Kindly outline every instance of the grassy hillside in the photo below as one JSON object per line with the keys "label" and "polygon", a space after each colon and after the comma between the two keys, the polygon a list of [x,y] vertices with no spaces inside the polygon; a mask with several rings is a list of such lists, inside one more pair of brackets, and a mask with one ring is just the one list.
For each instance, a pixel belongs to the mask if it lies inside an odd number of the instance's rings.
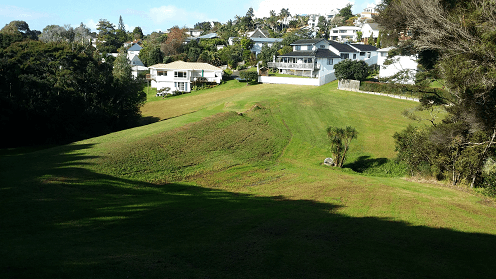
{"label": "grassy hillside", "polygon": [[[416,103],[389,98],[335,90],[336,83],[320,87],[268,85],[247,86],[236,82],[230,82],[217,88],[147,103],[143,109],[143,115],[163,120],[152,124],[67,145],[29,153],[0,156],[0,268],[7,278],[123,278],[237,278],[418,277],[492,278],[496,272],[492,257],[496,243],[496,209],[493,202],[467,192],[439,185],[413,182],[403,178],[365,176],[348,169],[382,164],[395,156],[392,135],[409,124],[400,112]],[[321,162],[330,155],[325,130],[328,125],[355,127],[360,134],[353,143],[345,171],[326,167]]]}

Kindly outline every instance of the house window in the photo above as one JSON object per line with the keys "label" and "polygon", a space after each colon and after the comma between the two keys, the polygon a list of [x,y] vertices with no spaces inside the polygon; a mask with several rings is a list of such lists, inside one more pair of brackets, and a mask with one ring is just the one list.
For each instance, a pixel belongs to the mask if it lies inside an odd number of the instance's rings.
{"label": "house window", "polygon": [[312,45],[307,45],[306,49],[307,47],[307,50],[312,50]]}
{"label": "house window", "polygon": [[336,30],[333,30],[333,33],[338,33],[340,31]]}
{"label": "house window", "polygon": [[371,52],[367,52],[367,58],[370,58],[371,56]]}
{"label": "house window", "polygon": [[301,46],[295,46],[295,50],[298,51],[302,50],[301,49]]}
{"label": "house window", "polygon": [[365,56],[366,53],[364,52],[360,52],[360,56]]}
{"label": "house window", "polygon": [[333,65],[333,59],[329,58],[327,60],[327,65]]}
{"label": "house window", "polygon": [[167,76],[167,71],[163,70],[157,70],[157,76]]}
{"label": "house window", "polygon": [[349,54],[347,53],[342,53],[341,55],[341,59],[348,59],[349,58]]}
{"label": "house window", "polygon": [[381,57],[387,57],[388,55],[388,53],[386,52],[381,52]]}
{"label": "house window", "polygon": [[353,54],[353,59],[356,59],[357,57],[357,55],[355,54]]}
{"label": "house window", "polygon": [[320,47],[319,45],[320,49],[325,49],[325,45],[320,45]]}
{"label": "house window", "polygon": [[185,82],[175,82],[175,86],[177,90],[182,91],[186,91],[187,86]]}
{"label": "house window", "polygon": [[347,33],[347,30],[339,30],[339,33]]}
{"label": "house window", "polygon": [[187,77],[187,73],[185,72],[180,71],[176,71],[175,73],[174,71],[174,77],[179,78],[185,78]]}

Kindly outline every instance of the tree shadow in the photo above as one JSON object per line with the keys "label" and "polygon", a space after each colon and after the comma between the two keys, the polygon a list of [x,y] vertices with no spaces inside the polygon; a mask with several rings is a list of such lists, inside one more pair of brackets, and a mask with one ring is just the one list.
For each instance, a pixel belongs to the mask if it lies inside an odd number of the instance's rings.
{"label": "tree shadow", "polygon": [[89,157],[84,152],[90,145],[69,145],[52,150],[1,159],[0,180],[0,268],[6,278],[137,278],[287,278],[370,277],[417,278],[421,277],[446,278],[492,278],[496,272],[493,258],[496,236],[487,234],[459,232],[448,229],[417,226],[385,218],[345,216],[336,211],[344,205],[303,200],[292,200],[282,196],[266,197],[231,192],[178,183],[161,185],[120,178],[94,172],[82,166]]}
{"label": "tree shadow", "polygon": [[137,126],[142,126],[158,122],[160,119],[159,117],[147,116],[143,116],[140,118],[139,125]]}
{"label": "tree shadow", "polygon": [[356,161],[352,163],[346,164],[342,167],[353,169],[352,170],[359,173],[362,173],[371,168],[376,168],[381,166],[388,162],[388,158],[370,158],[370,156],[360,156]]}

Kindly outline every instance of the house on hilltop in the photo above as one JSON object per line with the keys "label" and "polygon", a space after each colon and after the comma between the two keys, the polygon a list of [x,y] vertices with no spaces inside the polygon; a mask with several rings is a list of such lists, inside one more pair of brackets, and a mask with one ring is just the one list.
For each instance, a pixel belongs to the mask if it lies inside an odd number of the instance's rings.
{"label": "house on hilltop", "polygon": [[223,70],[219,68],[206,63],[176,61],[168,64],[157,64],[149,67],[150,71],[149,79],[151,80],[151,87],[159,90],[168,87],[172,91],[191,92],[192,84],[197,83],[214,83],[221,84]]}
{"label": "house on hilltop", "polygon": [[377,48],[368,45],[341,43],[320,38],[316,39],[311,39],[299,40],[291,44],[293,51],[275,58],[273,62],[268,63],[269,68],[277,69],[280,74],[287,74],[319,79],[318,84],[311,85],[321,85],[336,79],[334,72],[334,65],[345,59],[358,60],[364,60],[368,65],[377,64]]}
{"label": "house on hilltop", "polygon": [[340,55],[333,52],[329,49],[330,45],[327,40],[319,38],[320,39],[309,39],[299,40],[291,44],[293,51],[289,53],[277,57],[277,60],[268,63],[269,68],[277,68],[281,74],[290,74],[300,76],[305,76],[314,78],[322,76],[333,72],[333,65],[341,61]]}

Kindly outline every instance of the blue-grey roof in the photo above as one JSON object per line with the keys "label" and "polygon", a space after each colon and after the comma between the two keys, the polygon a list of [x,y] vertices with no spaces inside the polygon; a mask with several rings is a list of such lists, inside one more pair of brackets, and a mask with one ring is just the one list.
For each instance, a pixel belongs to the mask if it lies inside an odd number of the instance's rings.
{"label": "blue-grey roof", "polygon": [[321,41],[326,41],[326,40],[321,38],[317,38],[315,39],[304,39],[298,40],[291,44],[289,45],[303,45],[316,44]]}
{"label": "blue-grey roof", "polygon": [[340,52],[359,52],[348,44],[344,44],[333,41],[328,41],[330,45]]}
{"label": "blue-grey roof", "polygon": [[136,44],[135,44],[129,48],[128,51],[140,51],[142,48],[140,45]]}
{"label": "blue-grey roof", "polygon": [[131,64],[133,66],[144,66],[144,65],[140,59],[139,59],[138,55],[135,55],[131,61],[130,65]]}

